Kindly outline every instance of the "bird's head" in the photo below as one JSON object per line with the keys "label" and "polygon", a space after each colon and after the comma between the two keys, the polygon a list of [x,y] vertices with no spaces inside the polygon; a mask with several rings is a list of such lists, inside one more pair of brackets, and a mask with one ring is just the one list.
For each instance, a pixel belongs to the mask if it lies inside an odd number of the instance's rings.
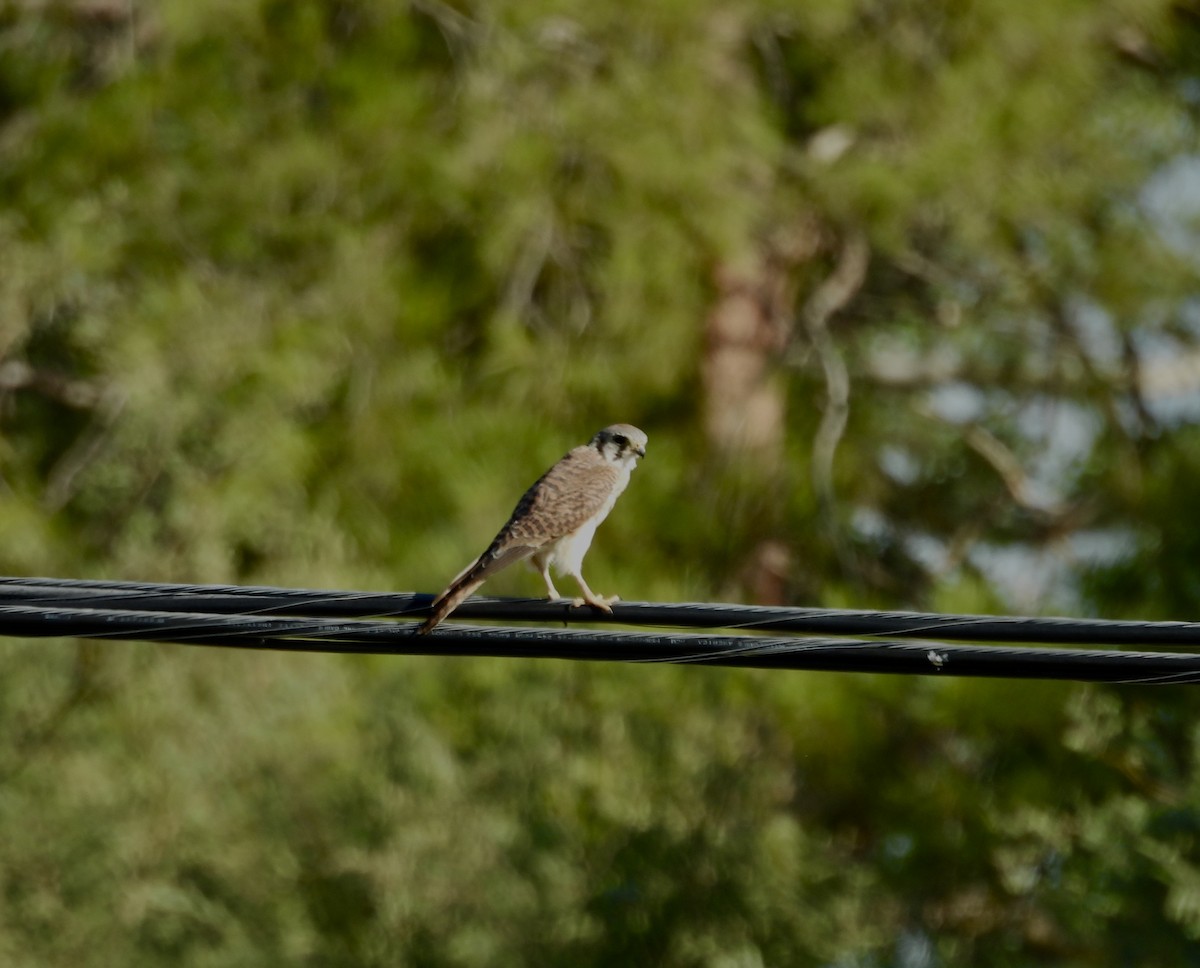
{"label": "bird's head", "polygon": [[629,424],[617,424],[605,428],[597,433],[589,443],[609,462],[631,468],[645,455],[647,436],[643,431]]}

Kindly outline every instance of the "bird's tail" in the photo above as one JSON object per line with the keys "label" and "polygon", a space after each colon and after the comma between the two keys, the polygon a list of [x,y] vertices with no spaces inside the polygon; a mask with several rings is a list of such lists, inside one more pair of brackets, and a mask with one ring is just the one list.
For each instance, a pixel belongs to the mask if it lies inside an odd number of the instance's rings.
{"label": "bird's tail", "polygon": [[417,634],[427,634],[443,620],[478,588],[486,581],[485,569],[477,562],[450,585],[433,603],[431,613],[417,630]]}
{"label": "bird's tail", "polygon": [[417,630],[417,634],[427,634],[485,582],[489,576],[510,564],[527,558],[535,552],[539,546],[526,544],[516,544],[500,549],[499,544],[506,535],[503,531],[484,554],[460,573],[433,603],[431,614]]}

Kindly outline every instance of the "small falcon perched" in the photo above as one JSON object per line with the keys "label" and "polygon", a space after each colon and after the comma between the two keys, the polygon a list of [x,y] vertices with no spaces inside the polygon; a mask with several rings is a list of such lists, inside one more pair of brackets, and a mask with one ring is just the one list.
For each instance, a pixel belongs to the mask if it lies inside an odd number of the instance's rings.
{"label": "small falcon perched", "polygon": [[598,596],[591,591],[581,573],[582,562],[599,524],[604,520],[627,485],[638,460],[645,455],[647,436],[642,430],[627,424],[616,424],[599,431],[588,444],[574,448],[548,470],[521,498],[510,518],[484,553],[455,578],[433,603],[431,614],[417,631],[426,635],[493,574],[512,563],[531,558],[545,581],[549,600],[560,599],[550,575],[550,567],[575,579],[584,595],[573,602],[576,607],[587,604],[611,613],[611,605],[619,598]]}

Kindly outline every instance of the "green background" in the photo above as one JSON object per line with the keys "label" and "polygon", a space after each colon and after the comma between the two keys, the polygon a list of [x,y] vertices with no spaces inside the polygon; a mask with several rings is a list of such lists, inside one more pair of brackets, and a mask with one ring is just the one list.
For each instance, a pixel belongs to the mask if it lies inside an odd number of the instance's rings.
{"label": "green background", "polygon": [[[591,586],[632,600],[710,600],[1194,620],[1200,597],[1200,8],[1194,0],[729,0],[464,2],[367,0],[0,1],[0,573],[434,592],[485,546],[522,491],[550,462],[606,424],[626,420],[648,431],[648,454],[588,557]],[[754,966],[1200,966],[1200,742],[1192,690],[495,660],[277,655],[128,643],[0,641],[0,961],[7,965]],[[517,568],[486,586],[494,594],[537,594],[537,576]]]}

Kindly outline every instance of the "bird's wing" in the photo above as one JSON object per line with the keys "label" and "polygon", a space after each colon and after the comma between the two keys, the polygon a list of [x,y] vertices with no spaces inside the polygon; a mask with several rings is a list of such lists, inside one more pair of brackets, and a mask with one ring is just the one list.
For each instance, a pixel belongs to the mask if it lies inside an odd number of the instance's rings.
{"label": "bird's wing", "polygon": [[493,554],[485,553],[463,572],[450,586],[450,588],[462,581],[467,575],[472,580],[482,581],[511,564],[521,561],[533,554],[536,548],[522,545],[511,545]]}
{"label": "bird's wing", "polygon": [[603,509],[619,477],[619,471],[591,447],[581,446],[570,451],[529,488],[494,541],[492,547],[496,549],[514,544],[528,545],[535,549],[574,532]]}

